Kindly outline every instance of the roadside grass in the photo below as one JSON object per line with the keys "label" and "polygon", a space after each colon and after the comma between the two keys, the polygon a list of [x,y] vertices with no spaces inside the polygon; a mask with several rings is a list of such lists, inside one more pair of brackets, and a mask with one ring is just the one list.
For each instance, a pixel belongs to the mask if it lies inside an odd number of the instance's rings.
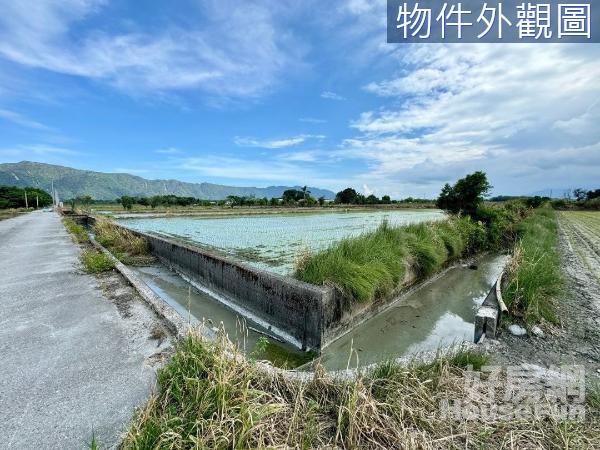
{"label": "roadside grass", "polygon": [[81,252],[80,259],[86,272],[89,273],[98,273],[105,272],[111,270],[115,267],[114,261],[107,255],[94,249],[86,249]]}
{"label": "roadside grass", "polygon": [[[427,363],[415,362],[405,366],[390,361],[350,378],[328,376],[321,368],[304,380],[284,376],[236,353],[234,347],[223,337],[214,344],[208,343],[196,334],[191,334],[178,343],[172,360],[157,373],[158,390],[139,411],[127,430],[121,448],[126,449],[149,449],[162,448],[177,449],[200,448],[221,449],[288,448],[308,449],[314,448],[376,449],[422,448],[426,449],[505,448],[595,448],[600,445],[600,425],[599,421],[561,422],[550,418],[535,420],[473,420],[444,418],[440,409],[442,400],[465,399],[464,363],[485,363],[485,356],[438,354],[434,361]],[[592,418],[591,405],[586,404],[588,414]]]}
{"label": "roadside grass", "polygon": [[146,240],[121,227],[117,226],[108,219],[104,218],[97,218],[94,228],[96,240],[110,251],[118,259],[125,264],[130,265],[147,265],[152,263],[156,260],[149,252],[149,246]]}
{"label": "roadside grass", "polygon": [[391,226],[385,221],[374,231],[339,241],[324,251],[313,254],[308,253],[298,258],[294,276],[303,281],[318,285],[331,285],[336,287],[353,300],[359,302],[369,302],[388,295],[402,283],[409,268],[416,271],[418,277],[423,278],[438,271],[449,262],[481,248],[485,245],[485,230],[483,225],[465,217],[461,218],[452,217],[446,220],[402,226]]}
{"label": "roadside grass", "polygon": [[24,214],[31,211],[30,209],[22,208],[9,208],[7,209],[0,209],[0,220],[4,220],[7,219],[12,218],[19,215]]}
{"label": "roadside grass", "polygon": [[89,243],[89,238],[85,229],[82,225],[80,225],[73,220],[65,216],[62,220],[67,230],[72,236],[74,241],[78,243],[83,244]]}
{"label": "roadside grass", "polygon": [[520,224],[519,230],[520,238],[516,244],[507,271],[507,284],[503,292],[506,304],[512,317],[522,317],[525,322],[530,324],[538,322],[543,319],[551,323],[559,323],[554,304],[555,299],[560,293],[563,286],[563,279],[560,269],[560,260],[558,250],[558,229],[556,213],[547,207],[537,210]]}

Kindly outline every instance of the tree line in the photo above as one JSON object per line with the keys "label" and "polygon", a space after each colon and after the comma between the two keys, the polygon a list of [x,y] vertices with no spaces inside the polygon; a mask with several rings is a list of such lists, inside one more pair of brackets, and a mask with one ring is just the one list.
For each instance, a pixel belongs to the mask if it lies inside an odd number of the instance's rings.
{"label": "tree line", "polygon": [[14,186],[0,186],[0,209],[19,208],[24,208],[27,206],[31,208],[36,206],[43,207],[53,205],[52,196],[47,192],[41,189],[31,187],[21,188]]}

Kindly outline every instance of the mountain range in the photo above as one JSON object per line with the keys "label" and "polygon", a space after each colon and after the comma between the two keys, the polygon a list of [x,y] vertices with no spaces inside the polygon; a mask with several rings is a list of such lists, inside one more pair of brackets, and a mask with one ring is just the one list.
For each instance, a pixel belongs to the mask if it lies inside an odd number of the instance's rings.
{"label": "mountain range", "polygon": [[[263,198],[281,197],[283,192],[287,189],[300,189],[300,186],[271,186],[263,188],[230,186],[208,183],[192,183],[175,180],[151,180],[125,173],[105,173],[71,168],[62,166],[36,162],[24,161],[16,163],[0,163],[0,185],[5,185],[23,187],[29,186],[38,187],[50,192],[53,183],[60,199],[67,199],[86,194],[97,200],[112,200],[124,195],[133,196],[173,195],[186,196],[209,200],[216,200],[223,199],[230,195]],[[336,196],[332,191],[309,186],[312,196],[317,198],[322,196],[330,200]]]}

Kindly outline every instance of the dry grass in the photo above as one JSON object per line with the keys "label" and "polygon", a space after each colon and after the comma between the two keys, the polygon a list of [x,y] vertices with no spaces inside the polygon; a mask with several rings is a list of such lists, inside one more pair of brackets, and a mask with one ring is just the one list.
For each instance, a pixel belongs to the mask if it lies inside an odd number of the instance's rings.
{"label": "dry grass", "polygon": [[215,344],[209,344],[196,335],[191,335],[179,344],[173,358],[158,374],[159,390],[138,413],[121,444],[123,449],[178,449],[201,448],[211,449],[288,448],[392,449],[399,448],[441,449],[456,448],[597,448],[600,444],[600,428],[597,412],[589,407],[587,423],[561,422],[550,419],[530,421],[455,421],[444,419],[440,414],[440,402],[445,399],[464,398],[463,364],[486,362],[482,357],[467,353],[441,354],[431,363],[412,362],[407,366],[387,363],[351,379],[332,378],[319,369],[310,379],[304,381],[266,370],[259,364],[235,354],[235,350],[224,338]]}
{"label": "dry grass", "polygon": [[27,213],[31,211],[30,209],[20,208],[10,208],[8,209],[0,209],[0,220],[2,220],[12,218],[17,216],[23,214]]}
{"label": "dry grass", "polygon": [[129,265],[146,265],[152,263],[155,259],[150,255],[148,242],[144,238],[136,236],[135,234],[123,228],[116,225],[108,219],[104,218],[97,218],[94,228],[96,240],[105,247],[122,262]]}

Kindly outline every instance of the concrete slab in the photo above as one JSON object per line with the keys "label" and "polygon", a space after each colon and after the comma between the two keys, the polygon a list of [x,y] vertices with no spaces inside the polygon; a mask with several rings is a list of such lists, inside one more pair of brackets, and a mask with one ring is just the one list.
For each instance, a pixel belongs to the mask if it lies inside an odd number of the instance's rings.
{"label": "concrete slab", "polygon": [[62,225],[57,213],[40,211],[0,222],[0,425],[0,448],[31,449],[84,448],[93,431],[103,446],[114,446],[136,407],[147,398],[154,384],[155,376],[150,356],[156,352],[156,343],[149,341],[145,329],[150,327],[155,319],[152,313],[137,305],[133,316],[125,319],[101,288],[99,279],[81,272],[78,257],[80,251]]}

